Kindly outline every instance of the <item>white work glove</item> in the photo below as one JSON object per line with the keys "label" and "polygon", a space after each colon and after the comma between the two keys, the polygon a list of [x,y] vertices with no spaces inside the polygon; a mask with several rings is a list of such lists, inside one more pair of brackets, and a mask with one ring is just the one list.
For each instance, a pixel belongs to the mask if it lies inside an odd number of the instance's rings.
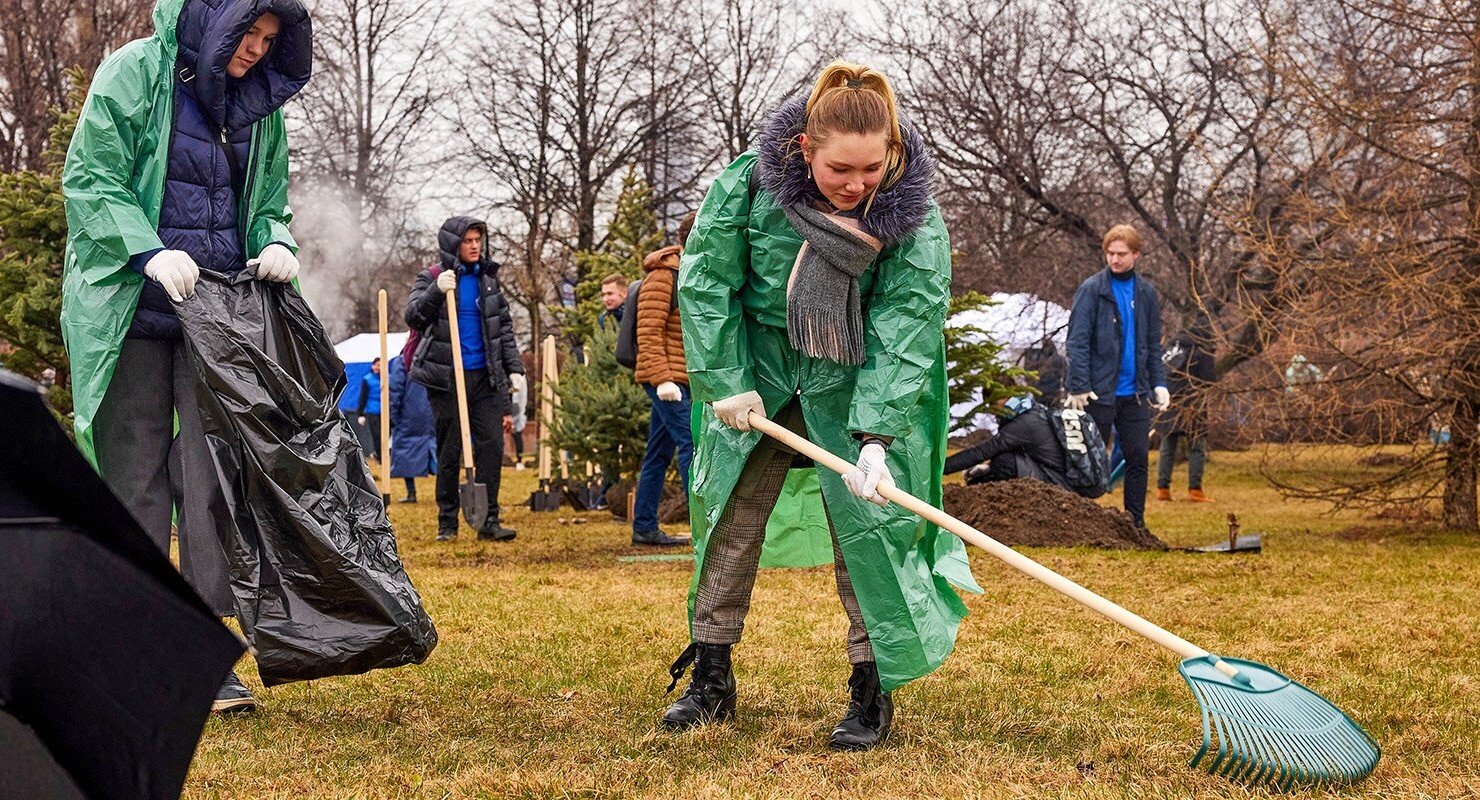
{"label": "white work glove", "polygon": [[682,393],[680,387],[674,382],[666,381],[659,384],[656,388],[657,397],[662,401],[674,402],[682,400]]}
{"label": "white work glove", "polygon": [[367,417],[363,415],[359,415],[357,419],[358,424],[362,425],[362,426],[366,424]]}
{"label": "white work glove", "polygon": [[439,292],[445,294],[446,292],[455,290],[458,280],[458,276],[454,270],[444,270],[438,274],[436,285]]}
{"label": "white work glove", "polygon": [[297,276],[299,269],[298,258],[285,246],[275,243],[264,248],[256,259],[248,260],[247,266],[257,265],[257,273],[258,279],[277,282],[288,282]]}
{"label": "white work glove", "polygon": [[515,395],[523,393],[527,387],[526,378],[524,374],[520,373],[512,373],[509,375],[510,385],[510,393]]}
{"label": "white work glove", "polygon": [[1158,386],[1154,388],[1154,399],[1153,406],[1157,411],[1166,412],[1170,405],[1170,397],[1169,390],[1163,386]]}
{"label": "white work glove", "polygon": [[1067,397],[1065,403],[1065,407],[1070,410],[1079,411],[1083,411],[1090,401],[1097,400],[1098,398],[1097,394],[1091,391],[1079,394],[1070,393]]}
{"label": "white work glove", "polygon": [[880,486],[895,486],[885,458],[885,448],[877,442],[871,442],[863,446],[855,470],[844,474],[843,478],[848,488],[855,496],[882,506],[887,506],[889,501],[877,492]]}
{"label": "white work glove", "polygon": [[719,400],[712,403],[716,415],[724,424],[737,430],[747,432],[752,429],[748,418],[751,411],[764,415],[765,411],[761,396],[754,390]]}
{"label": "white work glove", "polygon": [[145,276],[160,283],[168,295],[176,304],[193,295],[195,285],[199,277],[199,268],[188,253],[178,250],[165,249],[151,257],[144,267]]}

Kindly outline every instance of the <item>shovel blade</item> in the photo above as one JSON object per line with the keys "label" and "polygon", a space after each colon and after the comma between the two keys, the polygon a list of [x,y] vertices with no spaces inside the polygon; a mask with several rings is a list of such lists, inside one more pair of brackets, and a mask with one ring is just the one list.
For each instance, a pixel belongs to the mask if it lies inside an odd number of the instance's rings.
{"label": "shovel blade", "polygon": [[1253,552],[1257,553],[1262,552],[1262,540],[1259,534],[1238,535],[1236,542],[1232,544],[1226,540],[1210,545],[1191,549],[1199,552],[1222,553]]}
{"label": "shovel blade", "polygon": [[465,482],[459,485],[459,500],[464,519],[471,528],[476,531],[481,531],[488,520],[490,510],[486,485],[479,483],[471,483]]}
{"label": "shovel blade", "polygon": [[599,482],[590,481],[570,484],[566,490],[567,496],[574,508],[587,511],[594,511],[600,507],[603,496],[602,488]]}
{"label": "shovel blade", "polygon": [[551,486],[549,481],[541,480],[539,487],[530,497],[530,509],[535,512],[551,512],[559,510],[562,499],[562,492],[559,487]]}

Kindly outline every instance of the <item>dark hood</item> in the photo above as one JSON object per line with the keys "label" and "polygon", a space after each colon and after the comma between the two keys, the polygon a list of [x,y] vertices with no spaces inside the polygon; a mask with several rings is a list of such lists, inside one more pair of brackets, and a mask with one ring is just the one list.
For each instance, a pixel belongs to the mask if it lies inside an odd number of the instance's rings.
{"label": "dark hood", "polygon": [[[312,63],[312,24],[302,0],[186,0],[177,24],[178,63],[195,74],[188,84],[207,117],[217,126],[232,131],[243,129],[277,111],[309,81]],[[278,15],[282,26],[266,57],[239,80],[232,80],[225,71],[243,36],[260,16],[268,11]]]}
{"label": "dark hood", "polygon": [[459,253],[461,242],[469,228],[477,227],[483,232],[484,246],[480,259],[480,265],[486,270],[496,270],[499,264],[488,257],[489,238],[487,225],[484,221],[470,216],[454,216],[445,221],[438,234],[438,243],[442,270],[457,270],[460,264]]}
{"label": "dark hood", "polygon": [[[906,161],[905,172],[893,186],[876,194],[866,215],[860,218],[861,226],[887,246],[906,239],[922,226],[930,208],[934,166],[921,137],[912,125],[901,121]],[[807,176],[807,166],[794,142],[798,134],[805,132],[805,109],[807,94],[801,93],[784,102],[764,123],[757,146],[759,178],[763,187],[773,195],[782,207],[822,199],[813,180]]]}

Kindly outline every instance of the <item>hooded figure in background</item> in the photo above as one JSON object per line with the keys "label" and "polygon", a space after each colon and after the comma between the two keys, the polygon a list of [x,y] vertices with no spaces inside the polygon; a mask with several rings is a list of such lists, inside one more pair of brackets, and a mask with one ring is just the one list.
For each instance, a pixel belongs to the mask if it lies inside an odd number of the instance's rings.
{"label": "hooded figure in background", "polygon": [[392,477],[404,479],[407,495],[400,501],[404,503],[417,503],[417,494],[414,479],[437,474],[435,430],[433,413],[425,387],[409,379],[408,369],[401,356],[396,356],[391,359],[388,371],[390,386],[391,441],[390,452]]}
{"label": "hooded figure in background", "polygon": [[[438,461],[436,492],[439,509],[437,541],[451,541],[457,537],[462,446],[453,347],[460,349],[477,483],[485,484],[491,512],[477,536],[483,540],[511,541],[517,532],[501,525],[498,500],[505,433],[514,431],[510,395],[525,390],[524,368],[515,337],[510,308],[496,274],[500,264],[487,256],[487,224],[470,216],[449,217],[438,233],[440,263],[419,272],[408,298],[403,318],[417,337],[409,368],[410,379],[426,387],[435,420]],[[448,318],[447,293],[451,291],[459,326],[459,342],[453,342]]]}
{"label": "hooded figure in background", "polygon": [[[213,611],[225,617],[234,614],[225,556],[212,519],[225,512],[196,397],[198,378],[188,358],[175,305],[193,294],[201,268],[231,275],[250,268],[262,280],[291,281],[299,271],[287,202],[288,159],[282,105],[306,84],[311,72],[312,34],[308,12],[299,0],[159,0],[153,12],[155,35],[126,44],[100,65],[80,114],[64,167],[63,190],[69,230],[63,277],[61,325],[71,361],[77,443],[156,544],[168,553],[172,515],[177,515],[182,573]],[[232,672],[218,694],[215,710],[251,710],[255,699]]]}

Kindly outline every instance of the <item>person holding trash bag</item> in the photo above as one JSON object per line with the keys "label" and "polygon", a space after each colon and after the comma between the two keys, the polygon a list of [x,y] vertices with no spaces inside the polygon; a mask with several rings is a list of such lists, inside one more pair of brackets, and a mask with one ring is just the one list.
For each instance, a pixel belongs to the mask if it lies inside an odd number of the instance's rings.
{"label": "person holding trash bag", "polygon": [[730,659],[743,629],[766,525],[796,453],[751,429],[749,414],[763,415],[858,463],[846,477],[818,468],[823,513],[833,533],[837,589],[849,619],[846,653],[852,667],[847,710],[829,738],[832,749],[869,749],[885,741],[893,716],[892,690],[937,668],[951,650],[966,607],[951,586],[978,592],[959,540],[880,498],[876,488],[888,482],[938,504],[948,418],[943,334],[950,284],[950,246],[942,218],[931,196],[933,166],[918,131],[899,120],[892,90],[885,76],[865,66],[836,61],[821,71],[810,93],[787,101],[766,121],[756,150],[741,155],[718,176],[705,197],[683,255],[679,281],[689,386],[701,406],[690,503],[697,564],[690,591],[690,644],[670,669],[674,687],[691,664],[695,670],[685,693],[662,715],[665,726],[682,729],[734,716],[738,694]]}
{"label": "person holding trash bag", "polygon": [[[196,397],[197,377],[186,350],[174,304],[192,296],[202,268],[232,275],[252,266],[262,280],[288,282],[299,272],[287,203],[288,159],[282,105],[309,81],[312,56],[312,25],[301,0],[158,0],[153,12],[154,35],[125,45],[103,61],[93,79],[66,156],[63,185],[68,234],[63,277],[61,324],[71,363],[77,444],[163,552],[169,550],[172,515],[177,513],[181,571],[189,583],[218,615],[235,614],[226,559],[212,511],[224,507]],[[232,672],[219,691],[214,707],[218,711],[252,710],[256,699]]]}
{"label": "person holding trash bag", "polygon": [[[484,222],[464,215],[449,218],[438,232],[440,263],[418,273],[406,305],[404,319],[419,335],[411,358],[410,377],[427,388],[436,423],[438,541],[454,541],[458,532],[459,482],[463,446],[452,347],[460,347],[464,372],[476,481],[486,486],[490,512],[477,538],[508,542],[517,532],[501,525],[498,500],[505,433],[512,431],[511,390],[522,390],[525,378],[508,303],[496,275],[499,263],[486,256],[487,228]],[[453,291],[460,341],[453,344],[445,297]]]}

